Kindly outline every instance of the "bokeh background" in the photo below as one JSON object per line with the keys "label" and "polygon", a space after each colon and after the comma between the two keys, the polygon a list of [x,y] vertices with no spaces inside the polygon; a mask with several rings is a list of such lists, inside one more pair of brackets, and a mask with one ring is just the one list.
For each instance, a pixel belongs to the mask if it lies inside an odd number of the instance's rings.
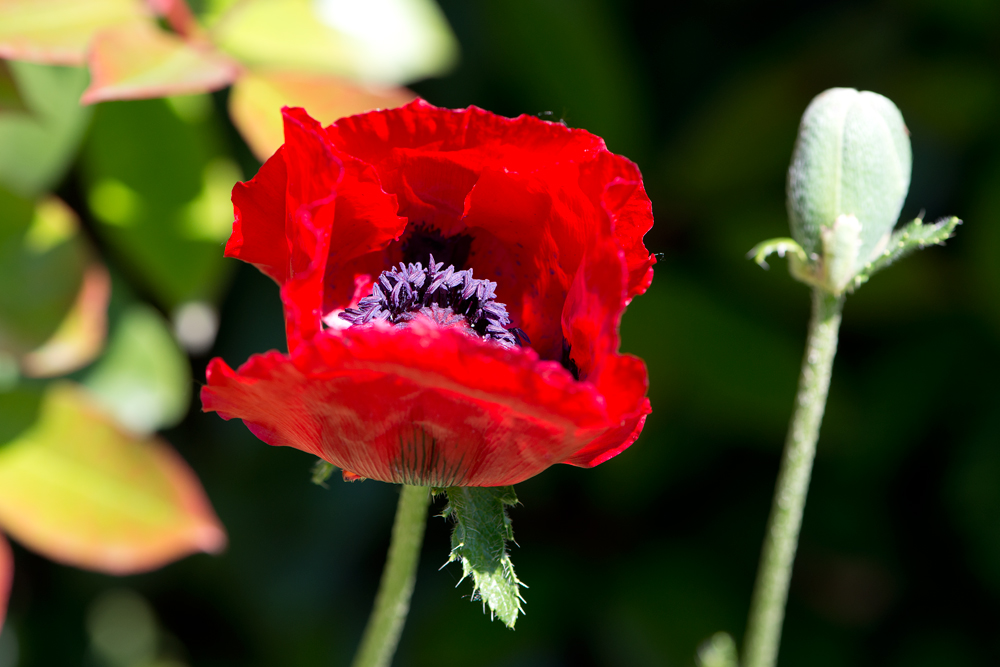
{"label": "bokeh background", "polygon": [[[1000,182],[1000,4],[986,0],[665,3],[635,0],[440,0],[462,51],[452,72],[410,86],[434,104],[457,107],[473,104],[507,115],[545,112],[598,134],[642,169],[657,221],[645,244],[662,255],[651,290],[631,304],[622,323],[623,348],[646,359],[653,413],[634,447],[592,471],[559,466],[518,486],[513,559],[526,590],[526,613],[513,632],[488,619],[448,559],[449,525],[431,517],[411,611],[395,665],[584,666],[693,665],[698,644],[722,629],[740,640],[795,385],[808,314],[808,289],[790,279],[780,259],[765,273],[744,255],[757,241],[787,234],[783,183],[799,117],[812,97],[830,86],[849,86],[883,93],[898,104],[911,132],[915,170],[903,217],[957,215],[966,221],[946,247],[925,250],[884,272],[849,298],[791,592],[780,663],[788,666],[1000,664]],[[230,537],[224,554],[192,556],[152,573],[118,579],[55,564],[15,544],[16,571],[8,622],[0,641],[1,666],[114,665],[116,634],[160,643],[160,654],[190,667],[347,665],[368,615],[385,553],[398,490],[379,482],[310,484],[311,458],[301,452],[266,447],[239,424],[200,413],[196,388],[212,355],[236,365],[256,351],[285,348],[277,287],[254,269],[221,258],[222,242],[211,238],[195,252],[157,239],[157,217],[197,197],[202,182],[250,178],[259,165],[225,114],[228,91],[193,100],[110,102],[95,106],[73,166],[54,190],[81,215],[84,231],[113,273],[112,333],[128,303],[145,302],[167,315],[190,293],[220,304],[219,331],[210,349],[190,353],[192,403],[181,424],[162,433],[195,469]],[[150,204],[142,227],[114,226],[123,199],[96,186],[110,178],[134,182]],[[185,252],[186,271],[157,274],[158,256]]]}

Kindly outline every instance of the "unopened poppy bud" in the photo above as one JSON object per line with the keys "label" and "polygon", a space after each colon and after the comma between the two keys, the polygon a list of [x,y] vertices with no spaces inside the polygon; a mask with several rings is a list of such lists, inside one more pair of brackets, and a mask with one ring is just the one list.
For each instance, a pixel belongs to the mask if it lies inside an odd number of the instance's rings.
{"label": "unopened poppy bud", "polygon": [[909,187],[911,172],[911,149],[907,130],[900,112],[890,100],[876,93],[845,88],[834,88],[821,93],[811,103],[803,115],[788,174],[787,195],[792,236],[804,250],[814,276],[823,276],[823,288],[839,294],[855,275],[883,249],[899,215]]}

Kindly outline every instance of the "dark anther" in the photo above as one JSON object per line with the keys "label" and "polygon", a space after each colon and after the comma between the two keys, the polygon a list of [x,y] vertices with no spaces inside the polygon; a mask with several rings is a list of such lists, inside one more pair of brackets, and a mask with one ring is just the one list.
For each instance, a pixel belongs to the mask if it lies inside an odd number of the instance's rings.
{"label": "dark anther", "polygon": [[529,341],[527,335],[517,327],[508,328],[510,321],[505,305],[495,300],[496,282],[473,278],[472,269],[456,271],[454,266],[444,267],[444,262],[436,262],[431,254],[426,270],[420,262],[406,264],[400,263],[399,267],[381,273],[373,288],[371,295],[361,299],[356,308],[347,309],[338,316],[354,325],[363,325],[377,319],[404,326],[418,315],[428,317],[443,325],[464,325],[483,338],[494,341],[506,347],[520,346]]}
{"label": "dark anther", "polygon": [[563,347],[561,361],[561,365],[569,371],[573,375],[574,379],[579,380],[579,369],[576,363],[571,357],[571,346],[564,338],[563,343]]}
{"label": "dark anther", "polygon": [[430,256],[438,258],[441,263],[461,269],[465,267],[471,247],[472,237],[464,234],[445,237],[441,232],[426,225],[419,224],[414,226],[402,243],[403,263],[424,262]]}

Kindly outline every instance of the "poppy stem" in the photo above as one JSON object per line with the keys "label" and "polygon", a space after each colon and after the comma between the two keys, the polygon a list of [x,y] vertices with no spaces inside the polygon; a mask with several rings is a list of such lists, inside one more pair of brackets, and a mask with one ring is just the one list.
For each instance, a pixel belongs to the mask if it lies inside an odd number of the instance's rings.
{"label": "poppy stem", "polygon": [[835,296],[817,287],[813,292],[812,312],[793,415],[791,420],[778,476],[751,605],[742,663],[743,667],[774,667],[777,659],[788,591],[818,437],[828,393],[833,362],[836,352],[844,296]]}
{"label": "poppy stem", "polygon": [[374,606],[351,667],[389,667],[409,610],[410,601],[416,578],[416,572],[426,524],[426,518],[431,495],[429,487],[403,485],[392,530],[392,537]]}

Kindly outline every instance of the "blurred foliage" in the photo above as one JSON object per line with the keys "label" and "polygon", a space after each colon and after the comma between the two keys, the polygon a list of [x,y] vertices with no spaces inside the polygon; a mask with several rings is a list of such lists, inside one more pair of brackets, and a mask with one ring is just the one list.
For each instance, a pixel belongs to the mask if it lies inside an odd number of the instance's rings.
{"label": "blurred foliage", "polygon": [[[610,148],[640,164],[657,221],[645,242],[663,256],[650,292],[632,302],[622,324],[624,347],[648,361],[653,412],[633,448],[591,471],[558,466],[516,488],[521,504],[509,510],[519,542],[512,554],[532,592],[515,633],[488,622],[452,589],[462,572],[448,560],[450,525],[431,518],[413,602],[396,665],[465,664],[473,653],[481,665],[695,665],[697,648],[721,630],[740,640],[803,346],[809,294],[777,265],[767,273],[744,257],[757,240],[788,235],[784,185],[798,120],[812,96],[833,85],[875,90],[897,103],[911,132],[915,171],[902,217],[959,215],[967,221],[947,246],[918,253],[879,275],[849,300],[791,594],[781,664],[827,666],[992,664],[1000,662],[1000,411],[994,372],[1000,365],[1000,71],[994,44],[1000,16],[996,2],[911,0],[667,4],[600,0],[519,2],[440,2],[461,46],[463,59],[449,75],[412,86],[433,104],[476,105],[506,114],[546,112],[605,137]],[[55,565],[14,544],[17,567],[7,628],[0,637],[0,663],[17,651],[20,667],[116,660],[115,633],[140,619],[157,646],[155,658],[195,666],[347,665],[368,612],[385,555],[396,491],[383,483],[310,485],[310,456],[263,446],[241,424],[202,414],[178,392],[169,396],[188,413],[165,434],[197,471],[230,535],[231,548],[219,558],[197,557],[123,581],[131,592],[116,598],[122,580]],[[79,292],[80,276],[34,285],[35,302],[9,304],[9,286],[47,256],[25,249],[38,195],[50,187],[81,216],[83,239],[108,263],[113,279],[108,360],[117,355],[115,337],[138,302],[153,304],[174,323],[184,303],[218,304],[221,324],[213,346],[188,358],[196,383],[213,354],[239,364],[256,351],[285,348],[278,289],[253,269],[221,258],[228,217],[225,192],[237,177],[250,177],[259,164],[226,116],[244,80],[229,92],[97,105],[92,119],[69,102],[32,115],[0,104],[0,138],[8,121],[62,128],[38,135],[31,164],[0,161],[2,231],[0,309],[36,307],[65,315]],[[43,405],[44,385],[22,379],[16,392],[0,393],[0,441],[29,431]],[[79,71],[10,63],[8,79],[31,109],[33,97],[20,75],[67,78],[55,97],[76,100],[85,84]],[[54,313],[17,338],[16,356],[54,334],[61,316]],[[191,3],[209,25],[229,3]],[[86,385],[99,370],[72,375]]]}
{"label": "blurred foliage", "polygon": [[34,197],[52,187],[60,180],[73,157],[87,125],[91,109],[79,106],[78,99],[87,83],[86,72],[76,68],[46,67],[30,63],[11,61],[6,64],[16,84],[19,95],[27,109],[5,109],[0,116],[0,143],[3,147],[0,157],[0,182],[9,189],[23,196]]}

